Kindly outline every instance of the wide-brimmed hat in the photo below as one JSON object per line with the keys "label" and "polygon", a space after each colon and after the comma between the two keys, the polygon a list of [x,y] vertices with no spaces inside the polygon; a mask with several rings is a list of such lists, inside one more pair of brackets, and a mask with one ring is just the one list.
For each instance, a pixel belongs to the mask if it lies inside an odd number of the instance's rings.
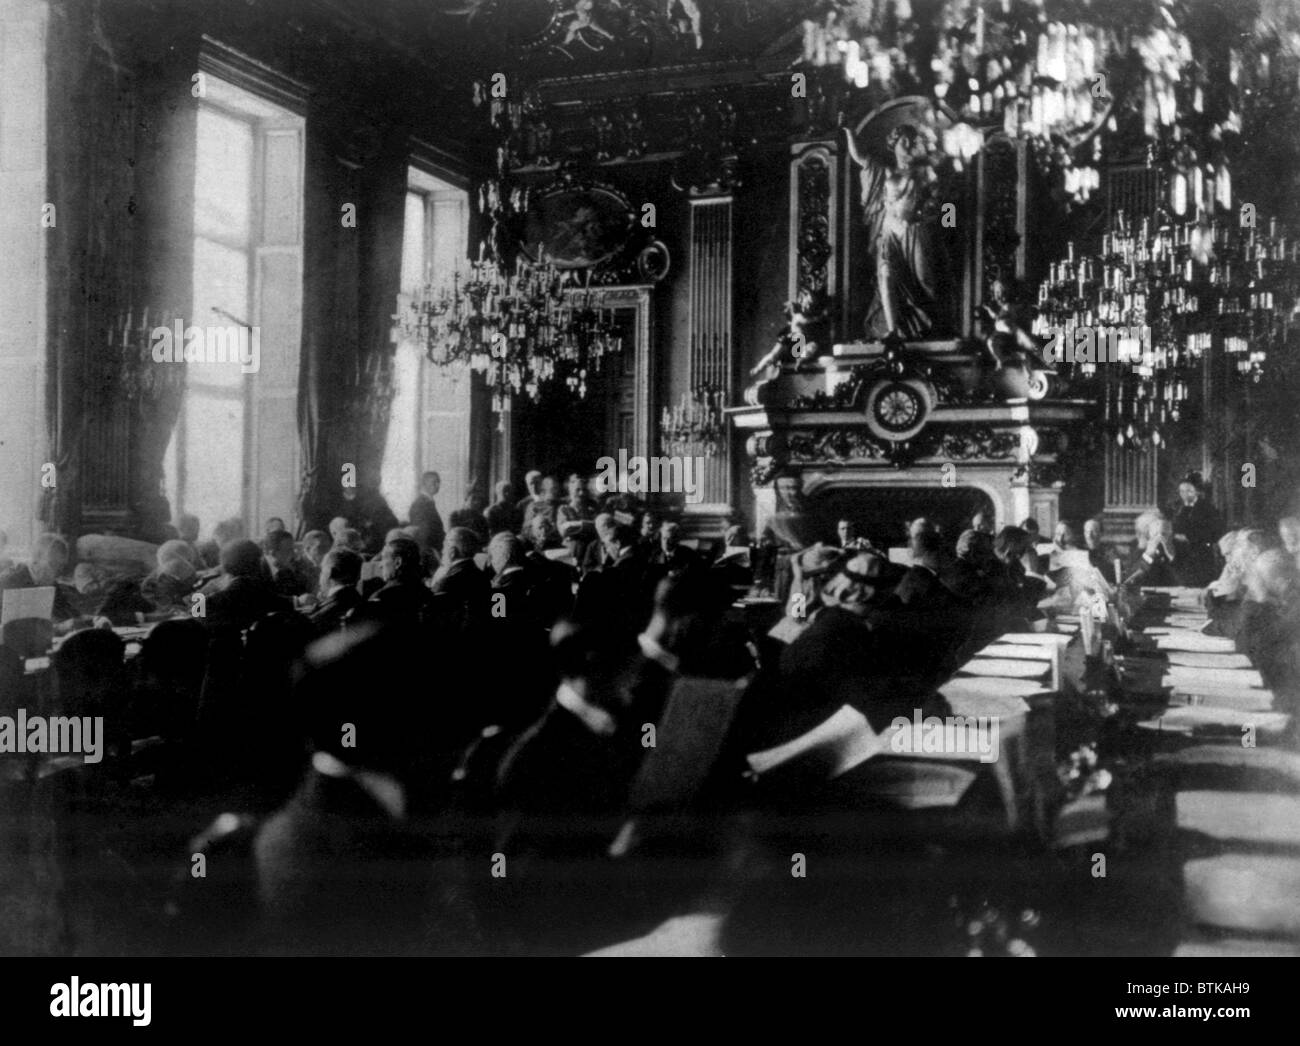
{"label": "wide-brimmed hat", "polygon": [[845,558],[843,550],[819,543],[800,552],[796,558],[801,575],[806,578],[813,578],[830,575]]}
{"label": "wide-brimmed hat", "polygon": [[885,557],[869,552],[858,551],[844,557],[838,567],[838,572],[843,574],[854,580],[869,584],[877,588],[894,587],[906,572],[906,568],[891,562]]}

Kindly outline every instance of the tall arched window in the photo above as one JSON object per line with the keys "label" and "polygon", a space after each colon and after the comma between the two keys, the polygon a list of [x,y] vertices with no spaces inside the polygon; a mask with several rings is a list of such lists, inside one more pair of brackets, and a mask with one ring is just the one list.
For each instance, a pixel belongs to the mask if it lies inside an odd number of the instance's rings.
{"label": "tall arched window", "polygon": [[[396,345],[395,388],[381,474],[381,492],[402,520],[417,490],[420,475],[426,471],[438,471],[443,485],[436,500],[444,520],[463,503],[467,491],[469,451],[470,373],[467,368],[441,368],[428,363],[422,347],[406,341]],[[454,272],[465,267],[468,236],[468,193],[413,167],[409,175],[402,252],[402,293],[408,294],[427,281],[437,285],[450,281]]]}
{"label": "tall arched window", "polygon": [[[225,354],[207,350],[204,362],[188,362],[183,405],[164,461],[165,485],[174,511],[196,514],[206,534],[221,519],[238,517],[256,534],[268,515],[292,521],[299,468],[295,409],[300,356],[302,299],[303,118],[209,73],[197,111],[191,314],[184,323],[205,333],[206,349],[226,348]],[[239,366],[231,341],[247,339],[246,356],[256,363]]]}

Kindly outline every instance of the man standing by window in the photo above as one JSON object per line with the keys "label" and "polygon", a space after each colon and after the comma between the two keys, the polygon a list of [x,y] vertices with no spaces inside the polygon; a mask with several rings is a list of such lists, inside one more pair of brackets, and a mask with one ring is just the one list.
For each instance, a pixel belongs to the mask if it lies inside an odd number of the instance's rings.
{"label": "man standing by window", "polygon": [[420,491],[411,505],[408,518],[411,525],[417,528],[417,539],[422,549],[440,551],[445,539],[445,528],[434,500],[440,489],[440,476],[435,470],[423,473],[420,483]]}

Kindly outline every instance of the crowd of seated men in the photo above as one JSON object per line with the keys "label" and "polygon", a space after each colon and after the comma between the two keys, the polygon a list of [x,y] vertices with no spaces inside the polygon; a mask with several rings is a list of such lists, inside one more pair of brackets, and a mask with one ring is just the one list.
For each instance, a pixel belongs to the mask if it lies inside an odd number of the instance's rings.
{"label": "crowd of seated men", "polygon": [[[1029,530],[977,517],[953,539],[922,517],[908,525],[909,564],[894,564],[846,519],[837,540],[796,552],[792,593],[777,627],[755,631],[735,601],[749,586],[748,535],[734,526],[711,555],[684,545],[679,524],[617,493],[594,498],[585,482],[530,474],[528,495],[515,501],[509,489],[442,522],[429,476],[405,526],[392,527],[372,555],[344,517],[296,541],[273,519],[259,544],[223,523],[215,557],[186,520],[146,578],[93,594],[68,585],[63,641],[52,660],[54,712],[104,716],[109,749],[103,762],[4,757],[5,909],[31,913],[11,923],[0,951],[416,953],[583,952],[635,937],[678,915],[750,911],[723,925],[733,948],[766,919],[743,899],[789,877],[772,856],[813,845],[754,817],[755,810],[822,812],[828,797],[815,786],[749,788],[745,755],[798,738],[848,704],[878,730],[918,708],[942,711],[936,690],[971,653],[999,634],[1033,628],[1057,593],[1070,605],[1078,577],[1133,586],[1176,581],[1181,549],[1159,512],[1140,518],[1137,546],[1127,558],[1103,546],[1096,523],[1057,526],[1052,555],[1041,555]],[[1300,520],[1285,519],[1273,535],[1246,527],[1223,537],[1223,572],[1206,590],[1213,617],[1252,659],[1289,709],[1300,694]],[[661,745],[703,760],[695,786],[663,815],[635,820],[649,753]],[[7,629],[0,651],[0,715],[43,701]],[[7,567],[0,585],[60,581],[69,564],[67,543],[47,535],[29,565]],[[676,736],[666,728],[672,700],[697,701],[699,739]],[[96,625],[159,620],[132,660],[117,634]]]}

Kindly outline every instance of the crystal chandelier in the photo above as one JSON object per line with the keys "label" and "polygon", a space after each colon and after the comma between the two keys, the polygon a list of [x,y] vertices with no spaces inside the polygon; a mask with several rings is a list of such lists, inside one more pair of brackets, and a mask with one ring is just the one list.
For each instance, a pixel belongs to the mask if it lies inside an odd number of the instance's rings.
{"label": "crystal chandelier", "polygon": [[[1077,330],[1120,331],[1118,358],[1069,363],[1083,379],[1094,378],[1102,366],[1110,367],[1105,388],[1105,418],[1120,446],[1160,445],[1164,425],[1179,421],[1191,386],[1206,359],[1220,351],[1241,377],[1260,382],[1268,355],[1279,348],[1286,337],[1291,307],[1300,292],[1300,244],[1280,231],[1276,220],[1269,220],[1267,232],[1252,223],[1245,229],[1223,217],[1209,218],[1217,190],[1203,177],[1193,180],[1197,217],[1179,221],[1173,214],[1187,189],[1172,180],[1170,207],[1156,220],[1128,221],[1121,211],[1095,254],[1078,253],[1070,242],[1066,258],[1051,264],[1048,278],[1040,285],[1033,333],[1045,337],[1061,331],[1067,359]],[[1141,343],[1134,344],[1135,333],[1141,331]]]}
{"label": "crystal chandelier", "polygon": [[1201,164],[1221,156],[1224,135],[1240,133],[1242,96],[1265,71],[1243,62],[1233,35],[1200,27],[1199,38],[1181,24],[1186,12],[1172,0],[1157,0],[1141,5],[1099,3],[1086,0],[944,0],[932,9],[932,25],[918,26],[911,0],[834,0],[824,17],[803,22],[803,64],[813,67],[838,67],[854,89],[874,88],[888,97],[911,92],[931,93],[955,118],[942,137],[942,149],[955,167],[979,152],[986,137],[997,132],[1032,142],[1038,162],[1061,172],[1065,194],[1076,202],[1086,200],[1098,188],[1103,132],[1118,132],[1121,118],[1165,159],[1179,151]]}
{"label": "crystal chandelier", "polygon": [[[535,403],[544,387],[556,383],[582,399],[606,355],[622,349],[621,334],[611,310],[600,307],[600,291],[590,288],[591,270],[560,269],[543,256],[532,262],[518,248],[517,224],[529,207],[529,190],[512,179],[513,145],[525,112],[536,102],[527,94],[523,103],[508,102],[492,93],[486,84],[476,83],[473,90],[474,107],[486,107],[487,137],[493,142],[494,172],[480,183],[477,193],[478,208],[488,227],[477,258],[442,285],[427,283],[410,295],[399,295],[392,333],[393,341],[414,341],[437,366],[466,366],[485,375],[500,430],[516,396],[523,394]],[[504,260],[513,253],[513,266]]]}
{"label": "crystal chandelier", "polygon": [[414,341],[436,366],[466,365],[485,376],[492,395],[492,409],[501,416],[510,411],[513,398],[522,393],[536,402],[544,385],[559,380],[569,392],[585,398],[589,381],[607,354],[621,350],[621,334],[610,310],[600,307],[600,292],[579,284],[575,272],[519,259],[509,272],[480,250],[479,261],[470,263],[468,274],[456,273],[448,285],[426,285],[409,296],[401,296],[394,320],[393,341]]}
{"label": "crystal chandelier", "polygon": [[723,412],[724,390],[711,386],[702,386],[683,394],[678,405],[663,408],[660,424],[661,449],[665,455],[682,457],[716,457],[723,432]]}

